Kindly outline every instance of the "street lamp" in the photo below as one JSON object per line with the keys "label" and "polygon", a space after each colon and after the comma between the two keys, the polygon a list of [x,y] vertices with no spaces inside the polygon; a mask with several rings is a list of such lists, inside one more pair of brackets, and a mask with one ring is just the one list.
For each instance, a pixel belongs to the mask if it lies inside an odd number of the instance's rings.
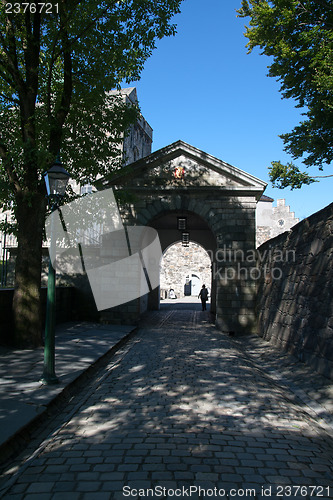
{"label": "street lamp", "polygon": [[[48,385],[58,383],[59,381],[55,374],[55,310],[56,292],[55,269],[52,264],[51,255],[56,255],[51,250],[50,255],[48,276],[47,299],[46,319],[45,330],[44,363],[44,367],[41,382]],[[48,170],[44,176],[46,186],[48,201],[52,212],[58,209],[60,203],[65,193],[70,174],[62,167],[59,154],[58,155],[56,161],[52,167]],[[52,249],[56,243],[54,236],[54,218],[51,216],[50,244]]]}
{"label": "street lamp", "polygon": [[[52,210],[57,209],[59,204],[65,193],[66,189],[70,176],[70,175],[62,166],[59,154],[54,164],[44,175],[48,197],[52,204]],[[57,206],[53,208],[54,204]]]}

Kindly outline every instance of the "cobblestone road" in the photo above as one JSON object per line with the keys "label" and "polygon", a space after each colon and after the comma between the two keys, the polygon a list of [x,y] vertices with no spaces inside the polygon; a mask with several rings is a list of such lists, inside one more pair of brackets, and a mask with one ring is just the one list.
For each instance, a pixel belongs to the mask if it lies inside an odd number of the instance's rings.
{"label": "cobblestone road", "polygon": [[305,407],[292,394],[265,375],[258,362],[251,361],[232,339],[218,332],[209,322],[209,312],[166,310],[149,316],[136,336],[114,358],[105,371],[74,399],[49,436],[26,462],[20,465],[11,478],[12,485],[2,496],[7,499],[60,500],[126,498],[313,498],[333,498],[333,450],[331,437],[306,411]]}

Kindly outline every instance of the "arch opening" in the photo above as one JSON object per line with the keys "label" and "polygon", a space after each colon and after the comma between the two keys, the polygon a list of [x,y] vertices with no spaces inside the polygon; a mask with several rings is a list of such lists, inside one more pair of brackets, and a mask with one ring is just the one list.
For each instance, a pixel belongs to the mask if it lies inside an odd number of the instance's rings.
{"label": "arch opening", "polygon": [[[216,311],[216,284],[212,277],[212,260],[216,247],[216,239],[206,221],[200,216],[194,212],[182,210],[170,210],[156,216],[147,224],[157,230],[159,236],[163,254],[160,267],[160,288],[151,292],[148,301],[148,309],[159,309],[166,300],[176,303],[180,301],[184,304],[201,305],[198,295],[204,283],[209,289],[209,296],[210,310],[214,315]],[[189,240],[184,242],[183,231],[188,233]],[[178,297],[175,301],[169,296]]]}
{"label": "arch opening", "polygon": [[211,260],[208,253],[203,246],[195,242],[190,241],[188,245],[184,247],[181,242],[177,242],[170,245],[163,254],[160,267],[160,300],[170,299],[197,298],[203,283],[211,293]]}

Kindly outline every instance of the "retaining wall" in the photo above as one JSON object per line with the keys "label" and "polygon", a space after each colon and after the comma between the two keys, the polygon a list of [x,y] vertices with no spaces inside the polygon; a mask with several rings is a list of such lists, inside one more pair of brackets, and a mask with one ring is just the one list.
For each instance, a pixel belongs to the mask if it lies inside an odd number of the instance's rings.
{"label": "retaining wall", "polygon": [[[77,319],[79,312],[79,308],[77,304],[76,293],[75,289],[71,287],[57,287],[56,292],[56,322],[60,323]],[[10,345],[12,337],[13,329],[12,302],[14,289],[0,289],[0,345]],[[41,291],[43,318],[43,323],[45,323],[46,307],[47,288],[43,287]]]}
{"label": "retaining wall", "polygon": [[301,360],[312,365],[315,370],[328,377],[333,379],[333,203],[304,220],[290,230],[265,243],[258,248],[259,263],[257,303],[258,331],[260,336],[295,355]]}

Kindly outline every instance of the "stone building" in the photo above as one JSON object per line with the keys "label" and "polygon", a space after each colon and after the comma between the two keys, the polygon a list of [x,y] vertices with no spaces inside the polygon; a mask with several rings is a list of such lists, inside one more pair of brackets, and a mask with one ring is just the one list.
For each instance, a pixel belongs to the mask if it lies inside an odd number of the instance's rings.
{"label": "stone building", "polygon": [[[124,226],[149,226],[157,231],[163,253],[175,244],[180,242],[186,247],[191,242],[204,248],[210,259],[211,310],[216,316],[216,325],[224,331],[256,331],[256,321],[254,308],[256,291],[256,285],[252,277],[252,268],[255,264],[241,261],[241,257],[255,249],[255,215],[256,205],[266,187],[266,183],[255,177],[182,141],[177,141],[133,163],[122,171],[118,171],[111,176],[102,180],[100,190],[112,187],[115,193],[126,188],[130,201],[119,206]],[[144,310],[160,308],[160,289],[155,288],[138,300],[130,302],[118,308],[102,311],[103,320],[112,321],[121,316],[129,321],[135,321]],[[182,281],[200,279],[198,267],[190,264]],[[225,257],[226,252],[231,256],[231,260]]]}
{"label": "stone building", "polygon": [[290,211],[290,207],[286,205],[285,199],[277,199],[277,206],[273,207],[274,200],[267,196],[263,195],[257,204],[256,215],[256,245],[259,246],[268,240],[286,231],[289,231],[293,226],[299,222],[299,219],[295,217],[295,213]]}
{"label": "stone building", "polygon": [[[147,156],[151,153],[153,130],[141,114],[136,123],[131,125],[127,133],[124,137],[121,149],[124,165],[132,163],[143,157]],[[126,104],[138,104],[137,92],[135,87],[122,89],[121,94]],[[117,94],[116,90],[113,94]]]}

